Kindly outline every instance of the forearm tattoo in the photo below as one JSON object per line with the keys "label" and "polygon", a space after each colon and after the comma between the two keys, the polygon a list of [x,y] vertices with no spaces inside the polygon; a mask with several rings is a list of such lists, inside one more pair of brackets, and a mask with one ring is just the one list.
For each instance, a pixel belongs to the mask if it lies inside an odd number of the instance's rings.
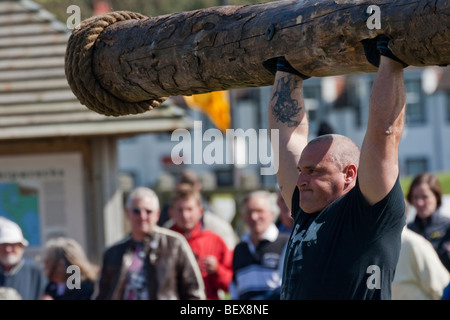
{"label": "forearm tattoo", "polygon": [[280,79],[277,83],[277,87],[272,99],[277,99],[273,106],[272,113],[276,120],[286,124],[290,127],[298,126],[301,121],[295,120],[295,119],[302,109],[297,100],[292,99],[291,95],[292,89],[296,87],[298,80],[292,77],[285,77]]}

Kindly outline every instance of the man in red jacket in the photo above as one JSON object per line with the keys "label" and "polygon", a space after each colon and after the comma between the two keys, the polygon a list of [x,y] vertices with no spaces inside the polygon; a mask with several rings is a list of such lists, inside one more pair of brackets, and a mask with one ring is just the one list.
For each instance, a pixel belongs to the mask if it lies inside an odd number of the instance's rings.
{"label": "man in red jacket", "polygon": [[206,298],[210,300],[219,300],[219,291],[228,292],[228,288],[232,278],[232,267],[233,251],[229,249],[223,239],[218,235],[210,230],[203,229],[201,221],[203,213],[201,194],[190,186],[187,185],[179,187],[170,203],[169,214],[174,223],[171,229],[184,235],[196,257],[201,271],[205,286],[206,292]]}

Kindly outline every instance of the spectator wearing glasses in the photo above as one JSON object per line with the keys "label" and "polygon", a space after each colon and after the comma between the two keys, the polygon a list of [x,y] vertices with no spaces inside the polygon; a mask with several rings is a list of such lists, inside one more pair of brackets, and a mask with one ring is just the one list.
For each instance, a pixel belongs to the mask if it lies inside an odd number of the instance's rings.
{"label": "spectator wearing glasses", "polygon": [[159,199],[154,191],[145,187],[138,187],[131,191],[125,206],[126,216],[130,223],[131,232],[128,236],[106,249],[103,255],[103,260],[96,300],[196,300],[205,299],[205,293],[204,286],[200,271],[193,253],[184,237],[176,232],[157,226],[160,213]]}

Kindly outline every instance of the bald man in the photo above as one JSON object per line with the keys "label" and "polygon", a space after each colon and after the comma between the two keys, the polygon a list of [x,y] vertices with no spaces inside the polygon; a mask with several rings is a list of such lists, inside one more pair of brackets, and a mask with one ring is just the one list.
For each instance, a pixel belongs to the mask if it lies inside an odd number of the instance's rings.
{"label": "bald man", "polygon": [[279,160],[283,165],[278,167],[277,178],[283,197],[291,210],[295,224],[288,243],[285,258],[281,294],[281,299],[297,300],[304,299],[368,299],[372,300],[391,299],[391,286],[399,255],[402,229],[405,223],[403,194],[399,182],[398,148],[404,124],[405,100],[403,73],[404,64],[391,54],[387,46],[389,39],[383,35],[364,44],[368,61],[378,67],[371,94],[367,129],[361,149],[347,137],[336,134],[322,135],[308,142],[308,120],[302,94],[302,83],[307,77],[291,67],[287,60],[281,57],[278,61],[269,109],[269,122],[271,129],[279,129]]}

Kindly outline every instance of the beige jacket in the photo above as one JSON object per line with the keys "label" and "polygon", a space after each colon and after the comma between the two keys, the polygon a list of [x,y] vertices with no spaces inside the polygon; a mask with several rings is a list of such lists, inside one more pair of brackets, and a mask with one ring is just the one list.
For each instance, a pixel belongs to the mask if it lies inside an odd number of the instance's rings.
{"label": "beige jacket", "polygon": [[440,259],[431,243],[423,237],[415,232],[405,227],[402,233],[402,242],[400,254],[394,279],[392,286],[392,300],[438,300],[441,298],[444,288],[449,284],[450,278],[449,272],[441,262]]}

